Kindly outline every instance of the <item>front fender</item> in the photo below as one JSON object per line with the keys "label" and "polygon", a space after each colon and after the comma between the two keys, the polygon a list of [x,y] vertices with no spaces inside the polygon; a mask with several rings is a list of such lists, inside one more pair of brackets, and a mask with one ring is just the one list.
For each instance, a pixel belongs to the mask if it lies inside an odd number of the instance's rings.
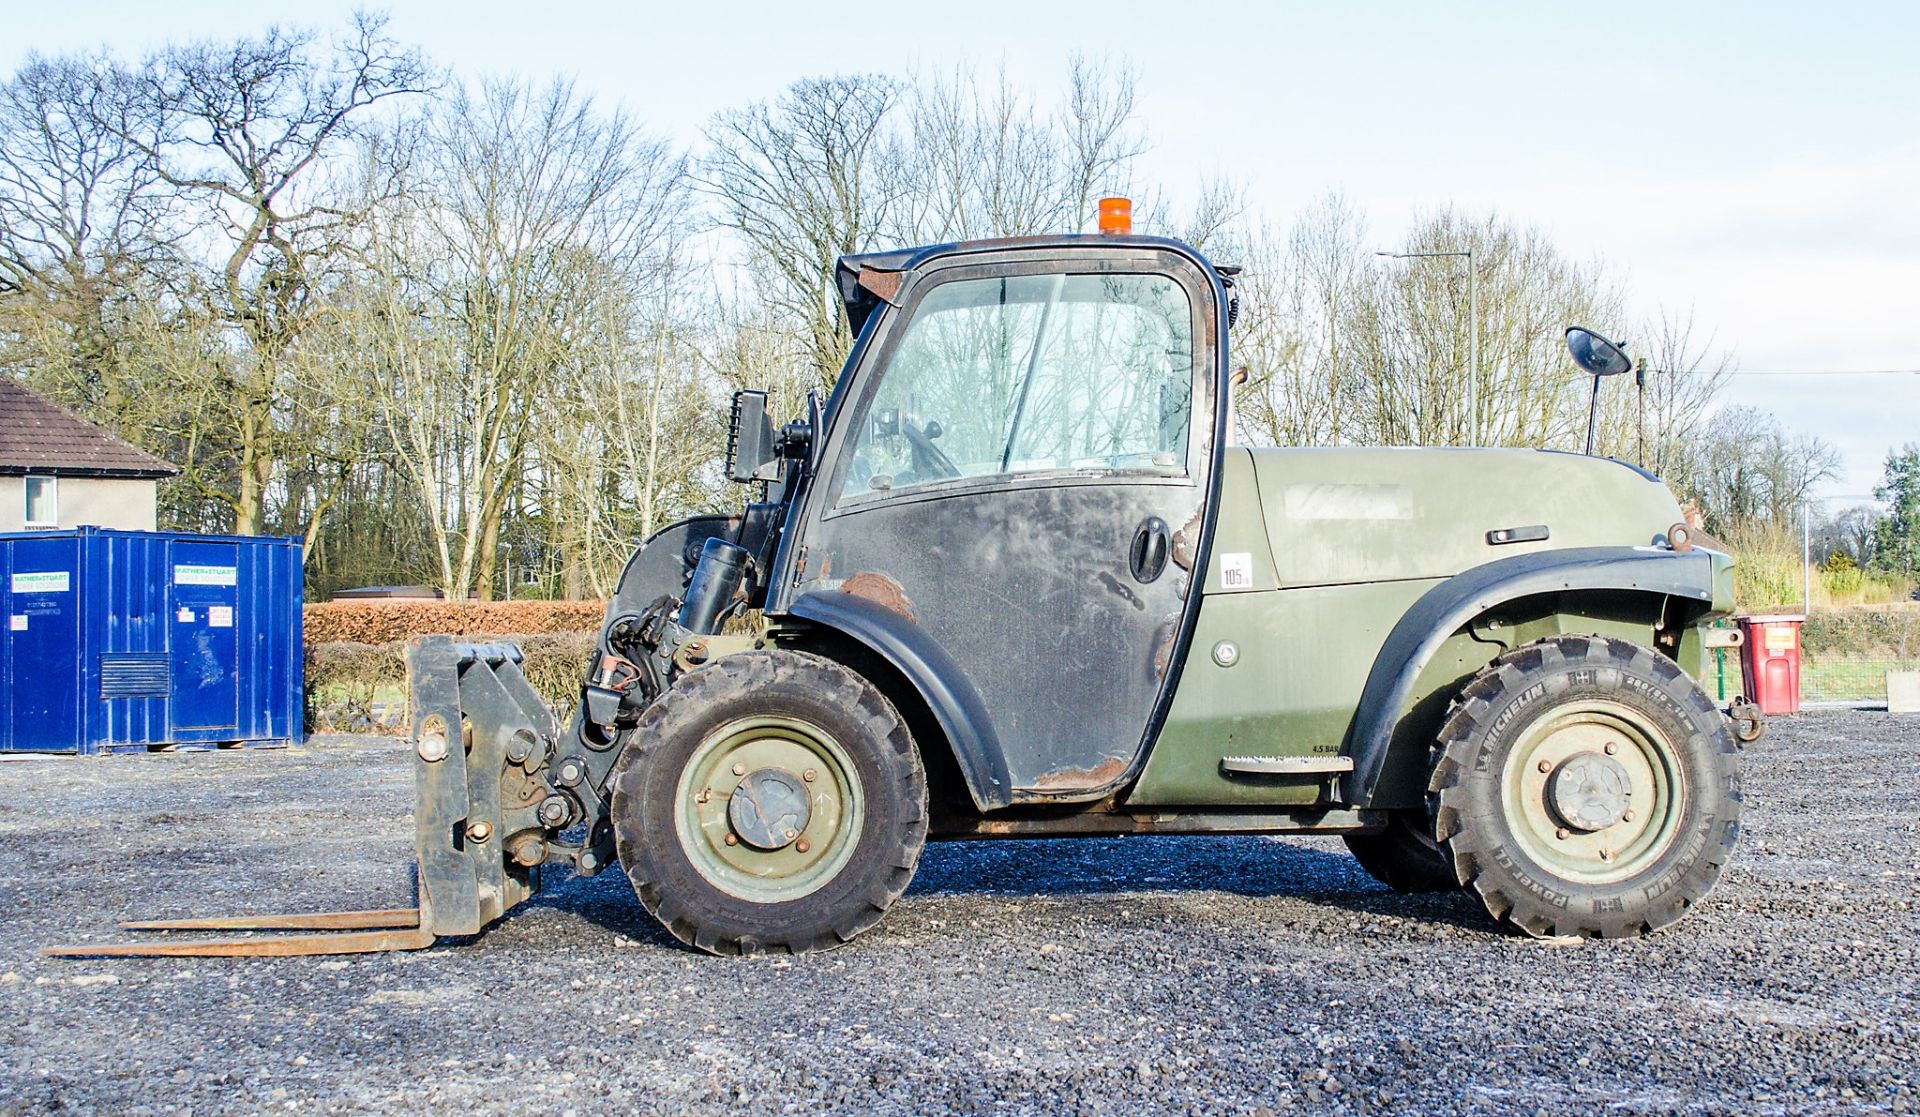
{"label": "front fender", "polygon": [[840,592],[810,592],[795,599],[787,613],[836,631],[858,642],[893,666],[913,685],[943,730],[976,806],[984,811],[1011,805],[1012,787],[1006,757],[984,701],[955,660],[911,620],[866,597]]}
{"label": "front fender", "polygon": [[1683,552],[1637,547],[1594,547],[1537,552],[1494,561],[1463,572],[1431,588],[1399,619],[1377,655],[1361,695],[1348,743],[1354,766],[1341,783],[1342,800],[1353,807],[1371,806],[1396,727],[1405,713],[1418,678],[1443,643],[1469,621],[1495,607],[1520,598],[1567,590],[1627,590],[1697,601],[1704,611],[1717,608],[1716,585],[1720,571],[1713,552],[1702,550]]}

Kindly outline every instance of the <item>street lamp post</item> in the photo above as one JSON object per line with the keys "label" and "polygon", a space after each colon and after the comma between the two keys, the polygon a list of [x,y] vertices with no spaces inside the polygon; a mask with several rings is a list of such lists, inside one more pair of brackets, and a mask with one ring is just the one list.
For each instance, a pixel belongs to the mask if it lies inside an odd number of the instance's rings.
{"label": "street lamp post", "polygon": [[1376,256],[1405,259],[1418,259],[1448,257],[1465,257],[1469,270],[1469,310],[1468,445],[1477,445],[1479,440],[1479,328],[1478,324],[1477,269],[1474,265],[1474,248],[1455,251],[1412,252],[1402,253],[1379,251]]}

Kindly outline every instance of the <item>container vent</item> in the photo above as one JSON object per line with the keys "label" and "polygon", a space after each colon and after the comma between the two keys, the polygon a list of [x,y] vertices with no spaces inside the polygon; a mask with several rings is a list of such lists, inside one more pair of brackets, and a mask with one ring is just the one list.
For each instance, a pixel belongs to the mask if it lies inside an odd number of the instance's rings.
{"label": "container vent", "polygon": [[104,699],[164,697],[168,694],[169,674],[168,657],[163,654],[113,654],[100,656],[100,697]]}

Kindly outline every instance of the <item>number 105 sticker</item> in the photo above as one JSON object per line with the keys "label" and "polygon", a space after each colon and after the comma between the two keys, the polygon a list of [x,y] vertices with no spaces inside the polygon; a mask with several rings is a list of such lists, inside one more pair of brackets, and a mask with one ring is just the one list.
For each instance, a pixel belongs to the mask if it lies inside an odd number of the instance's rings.
{"label": "number 105 sticker", "polygon": [[1250,553],[1222,553],[1220,560],[1220,583],[1223,590],[1248,589],[1253,587],[1252,561]]}

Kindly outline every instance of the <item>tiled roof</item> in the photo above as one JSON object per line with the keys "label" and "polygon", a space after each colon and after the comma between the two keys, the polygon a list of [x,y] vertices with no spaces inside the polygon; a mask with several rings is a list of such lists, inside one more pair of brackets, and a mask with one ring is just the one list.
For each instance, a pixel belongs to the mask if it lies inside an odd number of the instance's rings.
{"label": "tiled roof", "polygon": [[161,478],[178,472],[176,467],[137,448],[104,429],[29,391],[10,375],[0,374],[0,476],[39,472],[70,476]]}

